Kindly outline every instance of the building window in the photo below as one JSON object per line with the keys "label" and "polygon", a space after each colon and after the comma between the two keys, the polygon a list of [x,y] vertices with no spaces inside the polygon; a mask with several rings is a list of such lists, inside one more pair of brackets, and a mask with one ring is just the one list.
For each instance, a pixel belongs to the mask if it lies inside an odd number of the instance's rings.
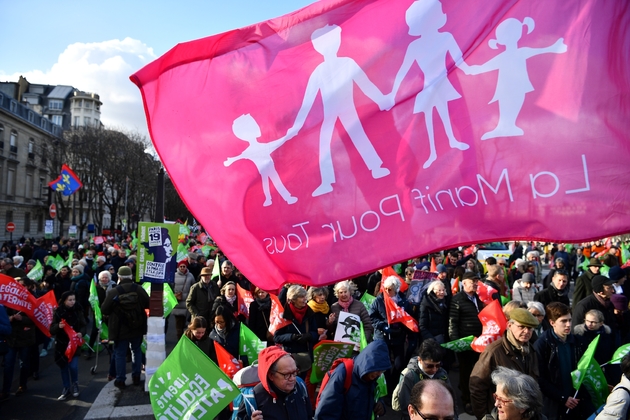
{"label": "building window", "polygon": [[13,212],[12,210],[8,210],[7,212],[6,210],[6,223],[13,222]]}
{"label": "building window", "polygon": [[14,197],[14,193],[15,171],[13,169],[9,169],[7,173],[7,187],[6,191],[7,197]]}
{"label": "building window", "polygon": [[75,102],[75,106],[79,108],[83,107],[82,106],[82,99],[76,99]]}
{"label": "building window", "polygon": [[13,100],[11,100],[10,105],[10,111],[16,113],[17,111],[17,102],[16,102]]}
{"label": "building window", "polygon": [[75,116],[74,119],[74,124],[73,124],[75,128],[80,126],[80,118],[79,116]]}
{"label": "building window", "polygon": [[33,191],[33,179],[32,174],[27,174],[26,177],[25,187],[25,191],[24,195],[26,199],[30,199]]}
{"label": "building window", "polygon": [[49,109],[63,110],[63,102],[62,100],[52,99],[50,100],[49,101]]}
{"label": "building window", "polygon": [[11,131],[10,140],[10,152],[13,153],[17,153],[17,139],[18,135],[17,131],[13,130]]}
{"label": "building window", "polygon": [[52,123],[58,125],[58,126],[62,126],[63,116],[61,115],[52,115]]}
{"label": "building window", "polygon": [[43,214],[39,214],[38,216],[37,223],[37,232],[42,232],[44,229],[44,216]]}
{"label": "building window", "polygon": [[28,211],[26,214],[25,212],[24,227],[24,232],[28,233],[29,231],[30,233],[31,225],[31,215]]}
{"label": "building window", "polygon": [[91,124],[91,118],[89,117],[84,117],[84,126],[89,127]]}
{"label": "building window", "polygon": [[90,101],[86,100],[84,105],[84,109],[85,108],[89,109],[92,108],[92,103]]}
{"label": "building window", "polygon": [[31,111],[29,111],[28,114],[28,121],[32,123],[34,120],[34,113]]}
{"label": "building window", "polygon": [[39,180],[38,198],[43,199],[45,185],[45,181],[44,178],[40,177]]}
{"label": "building window", "polygon": [[44,164],[47,162],[48,148],[48,147],[45,143],[42,147],[41,163]]}

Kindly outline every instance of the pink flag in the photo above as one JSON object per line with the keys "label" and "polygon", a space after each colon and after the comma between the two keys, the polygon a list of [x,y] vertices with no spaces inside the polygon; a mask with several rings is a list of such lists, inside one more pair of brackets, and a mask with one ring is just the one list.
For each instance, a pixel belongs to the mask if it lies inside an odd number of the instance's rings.
{"label": "pink flag", "polygon": [[238,314],[241,314],[248,318],[249,318],[249,309],[251,302],[255,299],[250,291],[243,288],[237,284],[237,292],[238,310]]}
{"label": "pink flag", "polygon": [[418,322],[402,308],[397,305],[393,300],[387,293],[383,293],[384,302],[385,306],[388,324],[396,323],[398,322],[402,323],[409,329],[415,332],[419,332]]}
{"label": "pink flag", "polygon": [[271,302],[271,309],[269,319],[269,331],[272,335],[279,329],[291,324],[291,322],[283,318],[284,309],[276,295],[270,294]]}
{"label": "pink flag", "polygon": [[478,315],[483,327],[482,334],[474,340],[471,346],[474,351],[481,353],[487,345],[501,337],[506,329],[507,322],[499,300],[494,300],[484,308]]}
{"label": "pink flag", "polygon": [[[630,180],[628,133],[630,126],[630,51],[627,41],[630,13],[624,1],[487,0],[482,7],[474,0],[322,0],[288,15],[237,30],[178,45],[131,77],[141,90],[152,140],[180,195],[219,246],[252,282],[270,291],[287,282],[314,285],[328,284],[436,250],[498,240],[555,240],[577,242],[629,232]],[[212,188],[198,189],[198,179],[216,179]]]}

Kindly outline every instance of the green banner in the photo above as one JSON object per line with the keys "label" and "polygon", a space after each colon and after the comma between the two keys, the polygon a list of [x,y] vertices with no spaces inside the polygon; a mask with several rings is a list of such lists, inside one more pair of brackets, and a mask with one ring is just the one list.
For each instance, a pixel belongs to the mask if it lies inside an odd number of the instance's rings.
{"label": "green banner", "polygon": [[74,253],[73,251],[69,251],[68,253],[68,257],[64,263],[64,265],[70,268],[72,267],[72,263],[74,255]]}
{"label": "green banner", "polygon": [[237,387],[208,356],[185,336],[183,336],[168,357],[151,378],[148,386],[153,412],[157,419],[214,419],[240,393]]}
{"label": "green banner", "polygon": [[329,340],[322,340],[313,349],[313,359],[312,370],[310,379],[311,383],[317,383],[322,381],[325,375],[331,367],[335,359],[341,358],[352,357],[354,346],[352,343],[342,343]]}
{"label": "green banner", "polygon": [[366,309],[370,310],[369,309],[372,304],[372,303],[376,298],[370,294],[366,291],[361,298],[360,301],[365,305]]}
{"label": "green banner", "polygon": [[39,260],[37,260],[35,266],[27,273],[27,277],[35,281],[40,281],[42,278],[44,273],[43,268]]}
{"label": "green banner", "polygon": [[609,393],[606,379],[601,368],[594,358],[594,353],[598,344],[600,336],[598,335],[590,344],[578,363],[577,370],[571,372],[572,383],[575,390],[579,390],[580,386],[583,384],[591,396],[594,405],[597,407],[604,404]]}
{"label": "green banner", "polygon": [[101,330],[101,334],[100,337],[102,341],[108,339],[108,329],[106,324],[102,322],[102,315],[96,287],[97,287],[94,281],[90,281],[90,287],[89,302],[93,310],[96,324],[97,328]]}
{"label": "green banner", "polygon": [[60,271],[62,267],[64,267],[65,263],[64,259],[60,256],[62,255],[58,255],[55,257],[49,257],[46,263],[46,264],[51,266],[56,269],[54,270]]}
{"label": "green banner", "polygon": [[174,283],[174,275],[177,267],[176,252],[174,247],[177,242],[179,228],[177,224],[153,223],[140,222],[138,229],[138,256],[136,281],[142,282],[169,283]]}
{"label": "green banner", "polygon": [[[178,303],[177,299],[174,294],[169,284],[164,284],[163,293],[163,309],[164,313],[163,317],[167,318],[171,312],[175,307]],[[142,286],[150,297],[151,294],[151,283],[143,283]]]}
{"label": "green banner", "polygon": [[188,253],[188,249],[183,245],[185,244],[179,243],[177,249],[177,255],[176,259],[178,262],[183,260],[187,259]]}
{"label": "green banner", "polygon": [[472,350],[471,345],[475,337],[471,335],[467,337],[449,342],[441,344],[442,347],[449,349],[455,352],[461,352],[469,350]]}
{"label": "green banner", "polygon": [[248,357],[248,361],[250,365],[255,361],[258,360],[258,354],[266,347],[266,343],[263,343],[244,323],[240,323],[239,350],[239,355],[245,355]]}
{"label": "green banner", "polygon": [[607,363],[614,364],[619,364],[621,360],[625,357],[626,354],[630,353],[630,343],[623,345],[617,349],[614,353],[610,362]]}

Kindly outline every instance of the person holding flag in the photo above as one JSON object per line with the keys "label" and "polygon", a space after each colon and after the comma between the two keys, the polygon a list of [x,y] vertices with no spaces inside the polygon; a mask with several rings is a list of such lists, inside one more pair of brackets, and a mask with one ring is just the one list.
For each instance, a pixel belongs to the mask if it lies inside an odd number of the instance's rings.
{"label": "person holding flag", "polygon": [[398,307],[406,311],[407,302],[404,293],[400,292],[401,283],[397,276],[389,276],[384,279],[382,283],[382,292],[377,295],[368,312],[374,328],[374,340],[384,340],[387,344],[392,365],[385,374],[389,393],[393,392],[404,366],[405,361],[405,344],[407,335],[409,331],[402,322],[390,322],[390,314],[386,307],[385,299],[390,299]]}
{"label": "person holding flag", "polygon": [[549,420],[560,419],[571,419],[582,420],[587,418],[594,410],[587,392],[581,389],[575,398],[572,386],[571,372],[576,369],[583,351],[582,345],[571,332],[571,312],[568,306],[560,302],[552,302],[547,307],[546,311],[551,327],[542,334],[534,344],[534,348],[537,354],[539,366],[539,383],[544,396],[544,405],[543,412]]}
{"label": "person holding flag", "polygon": [[373,337],[374,329],[372,322],[365,305],[359,300],[353,297],[357,289],[356,284],[352,281],[346,279],[335,284],[333,288],[334,295],[339,300],[331,305],[331,312],[332,322],[330,323],[329,332],[330,336],[334,337],[340,312],[344,311],[359,316],[363,327],[367,342],[371,342]]}
{"label": "person holding flag", "polygon": [[79,397],[78,372],[78,354],[76,350],[71,358],[68,357],[66,351],[71,343],[70,338],[65,330],[66,326],[70,326],[77,334],[80,339],[85,332],[86,322],[81,305],[77,301],[75,292],[67,291],[62,296],[54,313],[53,320],[50,327],[50,333],[56,336],[55,351],[55,363],[60,367],[63,386],[62,394],[57,398],[60,401],[66,400],[71,393],[74,398]]}
{"label": "person holding flag", "polygon": [[189,339],[198,347],[216,364],[218,364],[216,352],[212,341],[209,337],[208,323],[206,319],[200,316],[198,317],[193,317],[187,328],[183,334]]}
{"label": "person holding flag", "polygon": [[256,287],[254,291],[254,301],[251,302],[249,309],[249,316],[248,325],[252,332],[254,332],[259,339],[268,346],[274,345],[273,339],[273,335],[269,330],[270,324],[271,302],[271,298],[268,292],[258,287]]}
{"label": "person holding flag", "polygon": [[602,411],[597,416],[594,420],[614,420],[627,418],[630,413],[630,354],[626,354],[620,364],[622,372],[621,380],[613,389],[607,398],[606,403]]}

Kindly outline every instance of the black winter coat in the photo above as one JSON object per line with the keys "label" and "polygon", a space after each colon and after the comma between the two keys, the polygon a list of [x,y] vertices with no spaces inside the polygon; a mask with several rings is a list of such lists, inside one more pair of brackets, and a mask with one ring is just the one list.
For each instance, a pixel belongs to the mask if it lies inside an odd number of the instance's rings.
{"label": "black winter coat", "polygon": [[446,342],[448,335],[449,312],[445,302],[446,298],[439,301],[433,292],[431,292],[422,300],[420,308],[420,331],[423,340],[434,338],[441,344]]}
{"label": "black winter coat", "polygon": [[[84,335],[87,323],[81,305],[77,302],[71,309],[63,305],[55,309],[53,316],[53,320],[50,326],[50,333],[55,336],[55,363],[62,367],[66,366],[68,362],[65,352],[69,342],[69,338],[65,331],[59,327],[59,323],[63,320],[76,332]],[[75,354],[76,356],[78,353],[78,349]]]}
{"label": "black winter coat", "polygon": [[482,324],[478,317],[478,313],[485,307],[484,303],[480,300],[476,293],[473,295],[477,302],[477,306],[470,300],[465,292],[462,291],[453,296],[449,310],[449,326],[448,330],[449,336],[449,341],[460,339],[472,335],[476,337],[480,336],[482,332]]}
{"label": "black winter coat", "polygon": [[[315,322],[314,313],[311,308],[307,306],[305,315],[301,323],[298,322],[290,308],[290,304],[284,305],[284,318],[292,323],[276,331],[274,335],[274,342],[282,345],[285,351],[289,353],[297,353],[308,352],[312,356],[312,348],[318,341],[319,335],[317,331],[317,327]],[[308,337],[306,341],[299,341],[295,335],[306,334]]]}
{"label": "black winter coat", "polygon": [[273,337],[268,338],[269,319],[271,308],[271,300],[269,296],[261,302],[257,299],[250,303],[248,326],[257,336],[261,341],[273,343]]}
{"label": "black winter coat", "polygon": [[[142,326],[134,329],[130,327],[125,321],[125,316],[121,311],[118,305],[118,299],[119,293],[117,287],[114,287],[107,292],[105,300],[101,306],[101,310],[103,315],[109,316],[108,324],[109,334],[109,339],[114,341],[119,340],[127,340],[143,336],[147,331],[147,325],[146,314],[144,317],[144,322]],[[140,309],[144,311],[149,308],[149,297],[145,290],[140,285],[135,283],[131,280],[126,279],[121,281],[119,285],[123,288],[125,293],[129,293],[135,284],[138,297],[138,302]]]}

